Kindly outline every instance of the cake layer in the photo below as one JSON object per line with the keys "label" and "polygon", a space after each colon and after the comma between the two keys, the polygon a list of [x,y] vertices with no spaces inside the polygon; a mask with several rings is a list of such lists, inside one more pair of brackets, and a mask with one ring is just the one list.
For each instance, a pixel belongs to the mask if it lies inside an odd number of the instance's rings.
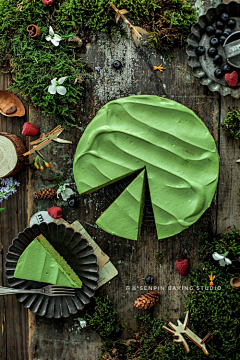
{"label": "cake layer", "polygon": [[144,203],[145,177],[145,168],[131,183],[122,193],[97,220],[96,223],[99,227],[113,235],[119,236],[134,240],[138,239],[140,235]]}
{"label": "cake layer", "polygon": [[44,282],[60,286],[63,286],[75,288],[79,288],[82,286],[82,282],[77,275],[71,268],[68,264],[53,247],[43,235],[40,235],[32,241],[27,247],[21,255],[19,259],[14,273],[14,277],[17,278],[41,282]]}
{"label": "cake layer", "polygon": [[159,239],[174,235],[185,229],[199,219],[199,218],[210,205],[216,189],[218,178],[219,158],[214,140],[207,128],[194,112],[177,102],[164,98],[148,95],[142,95],[123,98],[107,103],[98,113],[86,129],[80,140],[76,151],[73,168],[75,180],[79,193],[89,193],[118,180],[142,168],[146,168],[149,187],[158,236]]}

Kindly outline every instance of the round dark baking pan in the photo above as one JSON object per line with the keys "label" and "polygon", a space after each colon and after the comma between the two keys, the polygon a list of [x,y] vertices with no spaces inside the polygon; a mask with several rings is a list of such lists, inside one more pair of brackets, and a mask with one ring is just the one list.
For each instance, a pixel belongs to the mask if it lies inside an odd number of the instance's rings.
{"label": "round dark baking pan", "polygon": [[36,224],[27,228],[14,239],[10,247],[6,256],[6,276],[11,287],[18,289],[31,289],[40,288],[48,284],[27,280],[14,278],[13,275],[19,258],[28,245],[39,235],[43,234],[52,245],[67,262],[80,278],[83,284],[82,289],[75,289],[75,297],[68,296],[64,297],[49,297],[45,295],[33,294],[22,294],[16,295],[19,302],[23,303],[24,307],[41,316],[45,316],[49,318],[53,318],[67,317],[72,314],[74,314],[83,309],[85,305],[89,303],[95,292],[98,286],[98,272],[99,268],[97,264],[97,258],[93,253],[93,249],[86,239],[82,237],[80,233],[74,231],[72,227],[67,227],[63,224],[58,225],[53,222],[49,223]]}
{"label": "round dark baking pan", "polygon": [[[214,71],[219,67],[213,63],[213,59],[207,55],[207,51],[210,46],[209,43],[211,36],[208,36],[205,32],[206,27],[213,24],[218,20],[222,13],[227,12],[230,18],[233,18],[236,22],[236,27],[231,31],[236,32],[240,30],[240,4],[233,1],[227,4],[219,4],[218,6],[208,9],[206,13],[198,18],[198,22],[192,26],[191,33],[188,38],[188,46],[186,51],[188,55],[188,63],[192,69],[194,75],[199,79],[201,84],[207,86],[212,91],[218,91],[222,96],[230,95],[235,98],[239,98],[240,94],[240,82],[238,82],[237,86],[233,88],[228,86],[223,76],[221,79],[217,79],[214,75]],[[223,45],[218,45],[218,53],[223,56],[223,62],[222,66],[227,63]],[[202,56],[196,56],[196,48],[203,45],[206,49],[206,53]]]}

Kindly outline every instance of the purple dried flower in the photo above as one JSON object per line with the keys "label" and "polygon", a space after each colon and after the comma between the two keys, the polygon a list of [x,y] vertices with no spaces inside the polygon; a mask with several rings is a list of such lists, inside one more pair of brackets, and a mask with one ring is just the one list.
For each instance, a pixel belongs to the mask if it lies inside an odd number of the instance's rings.
{"label": "purple dried flower", "polygon": [[101,68],[102,67],[98,66],[94,68],[99,72],[100,72]]}
{"label": "purple dried flower", "polygon": [[17,191],[16,187],[20,185],[20,183],[12,178],[12,177],[7,178],[1,179],[1,180],[0,184],[4,186],[0,187],[0,204],[3,200],[3,199],[7,200],[9,196],[16,193]]}

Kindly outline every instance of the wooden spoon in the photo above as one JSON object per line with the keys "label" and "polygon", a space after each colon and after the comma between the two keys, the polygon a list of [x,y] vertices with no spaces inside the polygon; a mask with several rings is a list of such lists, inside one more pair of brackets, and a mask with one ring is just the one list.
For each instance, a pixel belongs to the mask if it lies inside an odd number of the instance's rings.
{"label": "wooden spoon", "polygon": [[20,117],[25,115],[25,109],[22,103],[19,98],[10,92],[6,90],[0,90],[0,113],[5,116],[11,117],[15,116]]}

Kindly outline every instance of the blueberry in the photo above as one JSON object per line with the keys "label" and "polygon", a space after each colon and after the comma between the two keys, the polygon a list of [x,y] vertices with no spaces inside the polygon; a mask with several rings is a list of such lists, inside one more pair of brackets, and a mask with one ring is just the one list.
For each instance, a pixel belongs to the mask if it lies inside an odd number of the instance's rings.
{"label": "blueberry", "polygon": [[115,60],[112,65],[114,69],[118,70],[122,67],[122,63],[118,60]]}
{"label": "blueberry", "polygon": [[206,29],[207,36],[208,34],[210,36],[215,34],[215,28],[213,26],[208,26]]}
{"label": "blueberry", "polygon": [[149,276],[146,276],[145,280],[148,285],[153,284],[154,280],[154,277],[151,275],[147,275]]}
{"label": "blueberry", "polygon": [[214,37],[212,39],[211,37],[210,44],[212,47],[218,47],[219,43],[219,42],[218,38]]}
{"label": "blueberry", "polygon": [[224,65],[222,70],[223,70],[224,73],[231,73],[232,71],[232,67],[230,65],[226,64],[227,65]]}
{"label": "blueberry", "polygon": [[229,19],[228,23],[227,24],[228,28],[233,29],[236,25],[236,21],[233,19]]}
{"label": "blueberry", "polygon": [[218,54],[219,55],[216,55],[213,59],[214,64],[217,65],[221,65],[223,62],[223,57],[222,56]]}
{"label": "blueberry", "polygon": [[199,46],[196,48],[196,52],[197,56],[201,56],[204,55],[206,50],[204,46]]}
{"label": "blueberry", "polygon": [[222,36],[219,38],[219,42],[222,46],[227,38],[226,36]]}
{"label": "blueberry", "polygon": [[215,77],[219,79],[223,77],[223,71],[219,68],[217,69],[216,69],[214,73]]}
{"label": "blueberry", "polygon": [[212,47],[211,46],[208,50],[208,55],[213,58],[214,56],[218,54],[218,50],[216,48]]}
{"label": "blueberry", "polygon": [[[232,30],[230,28],[226,28],[224,31],[224,33],[228,33],[229,35],[232,34]],[[225,35],[224,34],[224,36],[225,36]]]}
{"label": "blueberry", "polygon": [[224,36],[220,36],[219,42],[220,44],[224,44],[224,43],[226,39],[226,37]]}
{"label": "blueberry", "polygon": [[70,205],[68,206],[75,207],[76,207],[78,203],[78,201],[74,198],[72,199],[70,199],[68,203]]}
{"label": "blueberry", "polygon": [[221,20],[224,24],[225,23],[229,20],[229,16],[228,13],[223,13],[221,16]]}
{"label": "blueberry", "polygon": [[221,35],[222,37],[223,31],[219,29],[218,29],[216,29],[215,34],[215,36],[219,38]]}
{"label": "blueberry", "polygon": [[217,21],[216,24],[216,28],[219,29],[223,29],[224,27],[224,23],[220,21]]}

